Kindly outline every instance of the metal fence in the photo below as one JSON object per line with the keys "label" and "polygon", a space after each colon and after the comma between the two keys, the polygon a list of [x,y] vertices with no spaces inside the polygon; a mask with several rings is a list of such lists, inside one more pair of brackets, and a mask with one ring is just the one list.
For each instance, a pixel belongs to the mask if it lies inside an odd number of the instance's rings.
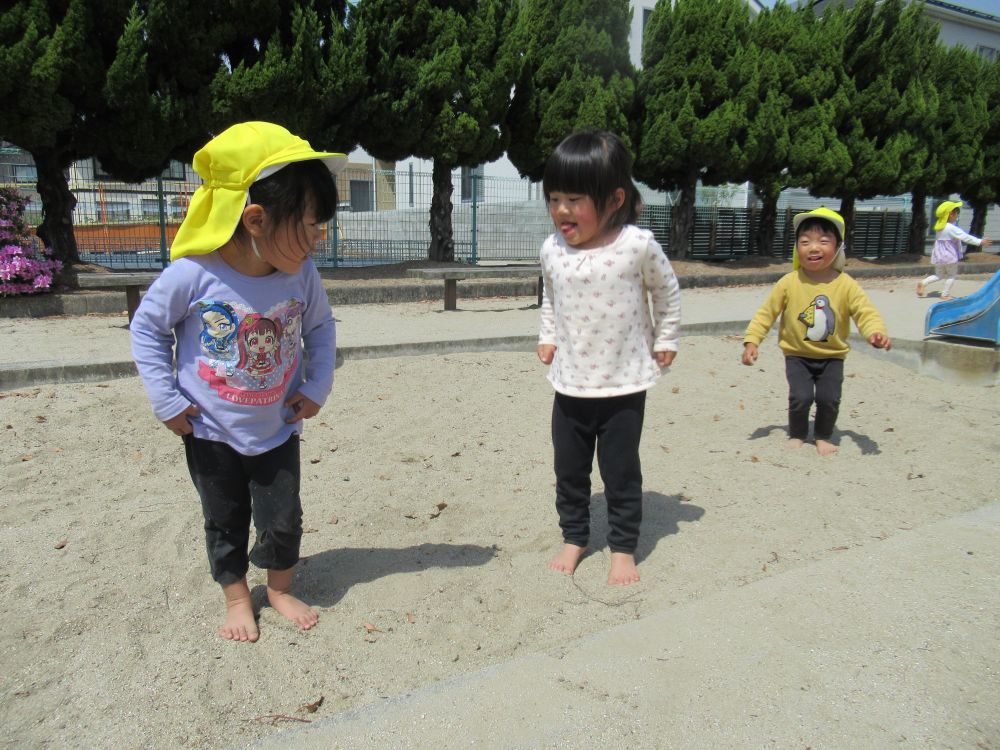
{"label": "metal fence", "polygon": [[[166,263],[168,249],[197,184],[185,169],[140,184],[122,183],[77,165],[70,172],[70,190],[75,194],[74,228],[81,259],[116,269],[159,269]],[[429,214],[432,192],[431,174],[406,169],[383,170],[348,167],[337,178],[341,199],[336,218],[313,258],[319,267],[361,266],[425,260],[430,243]],[[540,184],[517,178],[484,177],[472,169],[453,171],[452,222],[456,261],[473,264],[537,261],[539,246],[552,229]],[[724,260],[755,254],[751,242],[759,220],[759,208],[697,206],[689,258]],[[909,213],[902,211],[857,211],[851,255],[871,257],[905,252]],[[678,254],[668,247],[673,208],[666,205],[647,205],[638,223],[652,232],[673,257]],[[789,206],[779,212],[771,254],[788,258],[792,245],[791,217],[800,210]],[[28,222],[40,223],[40,204],[30,185],[18,184],[29,196]]]}

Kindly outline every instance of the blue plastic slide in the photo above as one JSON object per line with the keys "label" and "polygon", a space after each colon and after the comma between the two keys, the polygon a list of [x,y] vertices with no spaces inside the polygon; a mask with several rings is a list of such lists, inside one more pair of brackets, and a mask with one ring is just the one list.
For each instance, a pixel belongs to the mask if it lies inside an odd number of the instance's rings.
{"label": "blue plastic slide", "polygon": [[934,304],[927,312],[925,320],[925,336],[940,335],[967,338],[990,342],[997,345],[1000,340],[1000,270],[988,280],[984,286],[971,295]]}

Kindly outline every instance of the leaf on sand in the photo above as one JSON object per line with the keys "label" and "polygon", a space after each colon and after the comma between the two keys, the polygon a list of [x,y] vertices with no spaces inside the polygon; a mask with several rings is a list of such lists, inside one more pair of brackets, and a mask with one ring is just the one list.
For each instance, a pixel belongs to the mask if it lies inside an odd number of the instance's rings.
{"label": "leaf on sand", "polygon": [[408,624],[415,624],[416,620],[415,616],[412,613],[408,612],[406,614],[406,620]]}
{"label": "leaf on sand", "polygon": [[47,417],[46,417],[42,415],[37,415],[35,418],[38,423],[44,423],[47,421]]}
{"label": "leaf on sand", "polygon": [[311,703],[304,704],[302,707],[303,710],[310,713],[315,713],[318,709],[324,702],[324,696],[321,695],[315,702]]}
{"label": "leaf on sand", "polygon": [[320,458],[314,458],[310,459],[310,464],[317,464],[320,462]]}
{"label": "leaf on sand", "polygon": [[431,519],[434,519],[441,515],[441,512],[447,507],[447,503],[441,502],[436,505],[437,511],[436,513],[431,513],[430,516]]}
{"label": "leaf on sand", "polygon": [[68,544],[68,539],[63,539],[59,541],[53,546],[56,550],[65,548]]}
{"label": "leaf on sand", "polygon": [[25,462],[29,461],[33,459],[33,455],[31,454],[26,454],[22,456],[21,455],[20,461]]}
{"label": "leaf on sand", "polygon": [[376,625],[370,622],[366,621],[361,624],[365,629],[367,633],[379,632],[380,633],[385,631],[380,630]]}
{"label": "leaf on sand", "polygon": [[319,530],[315,528],[311,527],[307,527],[309,528],[304,528],[302,532],[303,534],[312,533],[317,533]]}
{"label": "leaf on sand", "polygon": [[339,520],[339,519],[336,515],[332,515],[329,520],[328,523],[332,525],[334,525],[338,524]]}

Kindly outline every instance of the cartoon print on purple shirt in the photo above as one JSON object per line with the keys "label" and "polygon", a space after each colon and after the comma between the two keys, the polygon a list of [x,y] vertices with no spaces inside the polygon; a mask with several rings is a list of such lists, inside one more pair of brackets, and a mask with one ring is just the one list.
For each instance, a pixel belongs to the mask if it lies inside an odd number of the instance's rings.
{"label": "cartoon print on purple shirt", "polygon": [[197,303],[203,327],[200,336],[200,340],[203,353],[211,359],[218,375],[232,375],[238,358],[236,339],[239,322],[237,315],[232,306],[225,302],[210,300]]}
{"label": "cartoon print on purple shirt", "polygon": [[[206,358],[199,362],[199,374],[224,400],[250,405],[266,405],[274,403],[283,397],[285,387],[298,368],[302,313],[304,306],[301,300],[293,298],[276,305],[262,314],[237,302],[202,301],[197,304],[204,310],[202,318],[207,330],[202,332],[202,349]],[[206,336],[206,331],[228,326],[230,317],[221,312],[226,309],[231,313],[235,329],[221,352],[212,335]]]}

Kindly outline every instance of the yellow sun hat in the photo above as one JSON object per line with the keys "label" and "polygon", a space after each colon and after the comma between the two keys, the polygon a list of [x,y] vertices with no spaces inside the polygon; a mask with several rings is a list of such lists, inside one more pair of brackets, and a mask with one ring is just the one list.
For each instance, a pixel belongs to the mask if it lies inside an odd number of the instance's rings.
{"label": "yellow sun hat", "polygon": [[[834,224],[840,234],[841,242],[831,267],[838,271],[843,271],[846,260],[845,246],[846,236],[846,225],[842,216],[838,213],[824,206],[810,211],[797,214],[793,217],[793,234],[797,234],[798,227],[804,221],[811,218],[823,219]],[[800,265],[797,252],[793,249],[793,269],[797,270]]]}
{"label": "yellow sun hat", "polygon": [[934,227],[935,233],[943,230],[948,221],[950,214],[956,209],[962,208],[964,204],[960,201],[943,201],[935,210],[936,221]]}
{"label": "yellow sun hat", "polygon": [[323,161],[332,174],[337,174],[348,162],[345,154],[315,151],[308,142],[278,125],[259,120],[233,125],[214,138],[195,154],[192,167],[204,182],[193,195],[185,217],[172,243],[170,257],[172,261],[188,255],[203,255],[215,251],[231,238],[247,204],[249,187],[258,180],[266,178],[291,163],[315,159]]}

